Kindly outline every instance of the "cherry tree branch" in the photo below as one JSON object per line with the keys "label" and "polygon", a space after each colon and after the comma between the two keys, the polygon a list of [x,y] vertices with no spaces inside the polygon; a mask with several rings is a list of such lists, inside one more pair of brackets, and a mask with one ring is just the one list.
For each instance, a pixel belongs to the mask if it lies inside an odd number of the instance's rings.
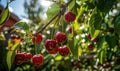
{"label": "cherry tree branch", "polygon": [[65,14],[63,13],[67,10],[65,9],[69,6],[68,5],[73,1],[71,0],[69,2],[65,4],[66,5],[62,7],[62,10],[57,13],[52,19],[39,30],[36,34],[41,33],[42,33],[47,26],[55,19],[59,16]]}

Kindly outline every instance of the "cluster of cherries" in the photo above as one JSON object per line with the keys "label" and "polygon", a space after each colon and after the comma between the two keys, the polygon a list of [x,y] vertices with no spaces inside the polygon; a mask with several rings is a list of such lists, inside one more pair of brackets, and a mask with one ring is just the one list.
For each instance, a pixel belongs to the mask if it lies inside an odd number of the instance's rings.
{"label": "cluster of cherries", "polygon": [[18,39],[17,40],[23,41],[24,39],[18,35],[16,34],[12,34],[10,37],[10,39],[14,40]]}
{"label": "cluster of cherries", "polygon": [[[97,37],[92,40],[91,37],[90,33],[89,35],[88,33],[87,37],[90,41],[91,39],[91,42],[95,42],[95,43],[99,41],[99,38]],[[94,45],[95,44],[91,43],[88,45],[88,49],[94,49]]]}
{"label": "cluster of cherries", "polygon": [[39,66],[41,63],[42,65],[42,63],[44,59],[44,57],[40,54],[39,54],[32,56],[32,54],[30,53],[23,52],[21,53],[17,53],[15,57],[15,63],[18,65],[23,63],[24,62],[29,62],[32,58],[32,64],[36,66]]}
{"label": "cluster of cherries", "polygon": [[[45,45],[45,48],[49,54],[54,54],[58,53],[62,56],[67,56],[70,52],[69,48],[67,48],[69,47],[65,45],[60,47],[58,46],[59,42],[60,44],[65,42],[66,40],[67,42],[67,38],[65,33],[61,32],[57,32],[55,35],[55,40],[51,39],[47,39],[45,42],[44,47]],[[32,64],[36,66],[38,66],[42,64],[44,60],[44,58],[41,54],[37,54],[33,56],[32,55],[31,53],[21,52],[23,53],[16,53],[15,59],[15,63],[18,65],[23,63],[24,62],[28,62],[32,60]],[[32,37],[32,41],[36,46],[36,44],[40,44],[41,43],[43,38],[42,35],[43,34],[38,33],[40,34],[34,35]],[[65,15],[65,18],[66,22],[73,22],[75,20],[76,16],[75,14],[71,12],[67,12]],[[19,38],[20,40],[20,37],[19,37],[15,35],[16,36],[11,36],[11,39],[18,39]],[[70,31],[71,33],[71,28]]]}
{"label": "cluster of cherries", "polygon": [[[48,53],[51,54],[56,54],[58,51],[60,55],[63,56],[67,56],[70,52],[69,48],[67,46],[59,47],[57,43],[64,43],[67,39],[66,35],[64,34],[66,33],[60,32],[59,32],[55,34],[55,40],[49,39],[48,38],[45,42],[45,47]],[[32,58],[32,64],[36,66],[38,66],[42,64],[44,59],[44,58],[41,54],[37,54],[33,56],[32,55],[31,53],[21,52],[23,53],[16,53],[15,59],[15,63],[18,65],[24,63],[22,62],[27,62],[31,60]],[[32,38],[32,42],[35,44],[37,44],[41,43],[42,39],[42,35],[40,34],[36,34],[38,35],[34,35]]]}
{"label": "cluster of cherries", "polygon": [[66,34],[62,32],[57,32],[55,35],[55,40],[51,39],[47,39],[45,42],[45,47],[48,53],[51,54],[56,54],[58,51],[60,55],[63,56],[67,56],[70,52],[69,48],[65,45],[61,47],[58,46],[58,43],[64,43],[67,39]]}
{"label": "cluster of cherries", "polygon": [[32,54],[30,53],[23,52],[21,53],[17,53],[15,57],[15,63],[18,65],[24,63],[22,62],[26,62],[30,61],[31,57],[32,59]]}
{"label": "cluster of cherries", "polygon": [[[66,46],[60,47],[59,48],[58,43],[64,43],[67,39],[66,34],[62,32],[57,32],[55,35],[55,40],[51,39],[48,39],[46,40],[44,46],[45,44],[45,48],[49,54],[57,54],[55,53],[59,52],[59,54],[63,56],[67,56],[69,53],[70,52],[68,47]],[[42,35],[41,34],[37,34],[35,37],[35,34],[32,38],[32,42],[35,44],[37,44],[41,43],[42,39]]]}
{"label": "cluster of cherries", "polygon": [[[28,61],[32,60],[32,64],[36,66],[38,66],[42,64],[44,59],[44,58],[41,54],[37,54],[33,56],[31,53],[21,52],[23,53],[16,53],[15,59],[15,63],[18,65],[23,63],[24,62],[30,62]],[[40,44],[42,40],[42,35],[40,34],[36,34],[38,35],[33,35],[32,38],[32,42],[35,44]]]}

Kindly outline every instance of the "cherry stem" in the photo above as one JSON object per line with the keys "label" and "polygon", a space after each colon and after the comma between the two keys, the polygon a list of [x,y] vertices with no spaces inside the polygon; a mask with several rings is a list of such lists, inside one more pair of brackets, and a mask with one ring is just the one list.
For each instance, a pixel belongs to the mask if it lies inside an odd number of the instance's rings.
{"label": "cherry stem", "polygon": [[[58,22],[61,16],[59,16],[56,21],[54,25],[54,27],[57,27],[56,26],[56,25]],[[52,30],[51,40],[53,37],[55,32],[55,28],[54,28]]]}
{"label": "cherry stem", "polygon": [[63,15],[66,10],[66,9],[68,6],[73,0],[70,0],[68,3],[67,2],[63,8],[62,6],[62,10],[57,13],[50,21],[41,28],[41,30],[40,30],[35,34],[42,33],[44,30],[52,21],[58,17],[58,16]]}
{"label": "cherry stem", "polygon": [[34,53],[37,54],[37,46],[36,45],[38,44],[35,43]]}

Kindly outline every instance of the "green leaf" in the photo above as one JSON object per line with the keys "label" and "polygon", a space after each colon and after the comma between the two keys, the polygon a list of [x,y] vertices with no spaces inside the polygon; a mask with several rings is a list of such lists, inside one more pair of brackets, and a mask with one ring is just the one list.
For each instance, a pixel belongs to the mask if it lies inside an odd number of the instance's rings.
{"label": "green leaf", "polygon": [[113,55],[113,52],[111,50],[107,50],[107,59],[111,60]]}
{"label": "green leaf", "polygon": [[58,55],[55,57],[55,60],[60,61],[62,58],[62,56]]}
{"label": "green leaf", "polygon": [[15,25],[15,27],[20,28],[24,30],[29,30],[30,29],[29,25],[25,22],[19,21],[21,22],[17,22]]}
{"label": "green leaf", "polygon": [[115,47],[117,42],[115,36],[114,36],[110,34],[111,35],[107,35],[106,38],[106,40],[110,48],[114,48]]}
{"label": "green leaf", "polygon": [[103,36],[99,38],[99,42],[97,43],[97,47],[98,49],[102,48],[103,44],[105,41],[105,37]]}
{"label": "green leaf", "polygon": [[76,22],[77,23],[72,23],[73,25],[74,31],[78,31],[78,30],[80,26],[80,24]]}
{"label": "green leaf", "polygon": [[98,2],[96,4],[97,8],[102,12],[107,12],[105,13],[109,12],[109,11],[113,6],[113,5],[116,0],[106,0],[100,1],[102,0],[97,0]]}
{"label": "green leaf", "polygon": [[95,30],[95,28],[90,27],[90,30],[89,31],[92,37],[93,38],[97,37],[100,33],[100,30]]}
{"label": "green leaf", "polygon": [[96,37],[100,34],[100,30],[95,30],[94,34],[92,34],[93,39],[94,38]]}
{"label": "green leaf", "polygon": [[9,71],[11,70],[11,67],[14,61],[15,55],[15,51],[17,48],[19,44],[20,43],[18,43],[14,45],[10,48],[12,49],[7,52],[7,56],[6,60],[8,67]]}
{"label": "green leaf", "polygon": [[76,58],[78,58],[78,47],[76,43],[78,42],[75,41],[75,37],[74,39],[68,41],[68,45],[71,51],[72,55]]}
{"label": "green leaf", "polygon": [[103,63],[106,59],[107,55],[106,57],[107,51],[107,47],[108,47],[107,43],[103,43],[102,48],[101,47],[99,54],[98,52],[99,56],[98,54],[100,64],[104,64]]}
{"label": "green leaf", "polygon": [[68,8],[68,10],[72,10],[76,2],[76,0],[73,0],[70,4]]}
{"label": "green leaf", "polygon": [[77,22],[81,22],[81,20],[80,20],[83,16],[84,13],[86,9],[87,8],[83,6],[82,5],[78,11],[77,9],[77,15],[76,20]]}
{"label": "green leaf", "polygon": [[3,11],[0,16],[0,27],[6,22],[9,17],[9,10],[7,5],[6,7]]}
{"label": "green leaf", "polygon": [[93,27],[90,28],[94,28],[99,30],[101,27],[102,21],[102,17],[99,11],[95,10],[96,11],[93,11],[92,15],[91,15],[89,23],[91,24],[89,25]]}
{"label": "green leaf", "polygon": [[115,51],[116,56],[120,57],[120,49],[117,49],[116,52]]}
{"label": "green leaf", "polygon": [[102,65],[103,64],[105,52],[104,50],[101,50],[99,56],[99,61]]}
{"label": "green leaf", "polygon": [[95,8],[94,1],[95,0],[86,0],[85,2],[89,10],[90,9],[94,9]]}
{"label": "green leaf", "polygon": [[3,33],[0,33],[0,40],[5,40],[5,37]]}
{"label": "green leaf", "polygon": [[51,5],[48,9],[46,13],[48,18],[49,19],[53,18],[60,10],[60,6],[55,3]]}
{"label": "green leaf", "polygon": [[114,25],[115,29],[114,27],[116,33],[119,35],[120,35],[120,16],[117,16],[114,20],[114,22],[113,20]]}
{"label": "green leaf", "polygon": [[89,31],[92,36],[94,36],[95,30],[94,26],[92,25],[93,26],[89,27]]}

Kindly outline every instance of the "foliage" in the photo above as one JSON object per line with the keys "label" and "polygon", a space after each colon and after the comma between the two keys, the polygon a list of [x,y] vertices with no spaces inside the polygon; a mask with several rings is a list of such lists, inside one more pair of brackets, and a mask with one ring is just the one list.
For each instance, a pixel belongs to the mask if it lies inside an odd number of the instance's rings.
{"label": "foliage", "polygon": [[[28,19],[33,22],[27,23],[21,21],[16,23],[16,25],[12,26],[15,28],[11,31],[15,34],[17,34],[25,40],[23,41],[18,42],[21,44],[15,43],[13,46],[12,44],[5,46],[7,47],[11,47],[14,51],[7,50],[7,55],[5,58],[7,62],[8,68],[8,70],[14,71],[18,70],[25,71],[23,70],[50,71],[77,71],[75,70],[82,71],[87,70],[91,71],[96,70],[98,71],[103,70],[111,70],[109,71],[116,70],[114,71],[120,70],[120,39],[119,41],[120,35],[120,1],[118,0],[102,0],[104,1],[98,0],[57,0],[59,1],[51,0],[52,4],[48,10],[46,11],[47,17],[46,21],[44,21],[49,23],[43,24],[43,23],[42,19],[39,17],[40,11],[35,11],[31,10],[31,8],[35,8],[38,1],[34,1],[32,0],[29,6],[26,1],[25,4],[26,12],[28,15]],[[70,54],[69,55],[65,57],[60,55],[59,53],[52,55],[48,53],[44,46],[45,41],[48,39],[55,39],[54,36],[58,31],[64,32],[67,36],[67,40],[63,43],[59,43],[57,44],[59,47],[64,45],[68,46],[70,50]],[[31,61],[23,63],[19,65],[17,65],[13,62],[15,53],[15,51],[24,52],[29,52],[33,54],[33,55],[38,54],[42,54],[44,57],[44,62],[39,66],[34,66],[31,62]],[[71,11],[76,14],[76,19],[72,22],[66,22],[64,16],[68,11]],[[39,33],[40,33],[44,36],[42,42],[39,44],[34,44],[32,41],[32,36]],[[5,15],[6,18],[0,18],[0,20],[5,21],[8,16],[10,16],[7,13],[0,15],[3,16]],[[67,27],[72,27],[72,31],[71,33],[67,31]],[[11,40],[10,37],[5,41],[9,42]],[[92,45],[90,49],[89,44],[93,44]],[[39,28],[34,28],[37,26]],[[1,48],[5,48],[6,47],[1,47]],[[1,70],[3,68],[1,67],[0,67]],[[37,8],[40,9],[42,8]],[[7,31],[2,31],[5,32]],[[87,36],[90,35],[89,37]]]}
{"label": "foliage", "polygon": [[9,17],[9,13],[8,4],[0,16],[0,28],[2,26]]}

